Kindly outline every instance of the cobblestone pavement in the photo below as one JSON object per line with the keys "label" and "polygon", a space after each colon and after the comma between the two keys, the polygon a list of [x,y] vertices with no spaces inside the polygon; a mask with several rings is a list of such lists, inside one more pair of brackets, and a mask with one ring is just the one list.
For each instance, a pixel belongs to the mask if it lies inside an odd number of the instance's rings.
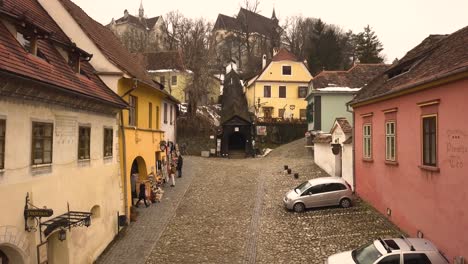
{"label": "cobblestone pavement", "polygon": [[[400,232],[382,216],[363,202],[357,201],[354,207],[347,209],[335,208],[315,209],[299,214],[285,210],[282,203],[282,198],[286,191],[307,179],[327,175],[313,164],[311,158],[306,152],[303,141],[300,140],[276,149],[268,157],[256,159],[206,159],[198,157],[188,157],[184,159],[192,164],[193,181],[181,201],[174,216],[164,230],[161,236],[152,236],[154,246],[145,263],[323,263],[327,256],[337,252],[351,249],[368,242],[380,236],[396,236]],[[285,164],[301,175],[297,180],[283,174],[282,169]],[[152,232],[161,232],[161,228]]]}
{"label": "cobblestone pavement", "polygon": [[141,206],[137,209],[139,213],[137,221],[132,223],[122,232],[118,236],[108,247],[95,263],[106,264],[120,264],[118,263],[133,264],[144,263],[145,259],[150,252],[152,248],[163,232],[166,226],[174,215],[177,208],[181,200],[191,183],[196,170],[191,160],[187,158],[184,161],[184,173],[182,178],[176,178],[176,187],[172,188],[167,183],[161,203],[152,204],[148,209]]}

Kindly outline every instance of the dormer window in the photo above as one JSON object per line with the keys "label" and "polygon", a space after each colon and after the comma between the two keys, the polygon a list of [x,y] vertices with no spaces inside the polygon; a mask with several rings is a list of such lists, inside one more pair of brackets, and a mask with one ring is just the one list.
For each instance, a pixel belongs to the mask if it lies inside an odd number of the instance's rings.
{"label": "dormer window", "polygon": [[24,34],[18,31],[17,30],[16,38],[17,40],[23,47],[27,52],[33,54],[33,55],[37,55],[37,38],[34,36]]}
{"label": "dormer window", "polygon": [[75,73],[80,73],[80,55],[77,53],[70,52],[68,56],[68,63],[71,68],[72,68]]}

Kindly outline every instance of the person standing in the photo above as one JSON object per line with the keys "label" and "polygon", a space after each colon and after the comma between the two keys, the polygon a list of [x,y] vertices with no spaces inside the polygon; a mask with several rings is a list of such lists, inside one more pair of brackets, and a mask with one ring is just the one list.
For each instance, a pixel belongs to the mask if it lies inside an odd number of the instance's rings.
{"label": "person standing", "polygon": [[138,203],[142,200],[143,200],[146,207],[150,207],[149,206],[146,201],[146,187],[145,183],[141,182],[143,183],[140,183],[139,189],[140,189],[139,195],[139,199],[136,203],[136,207],[138,207]]}
{"label": "person standing", "polygon": [[175,185],[175,178],[176,168],[176,164],[174,163],[172,163],[170,167],[170,175],[171,183],[171,187],[174,187]]}
{"label": "person standing", "polygon": [[179,178],[182,177],[182,173],[183,159],[182,155],[179,155],[177,162],[177,166],[178,176]]}

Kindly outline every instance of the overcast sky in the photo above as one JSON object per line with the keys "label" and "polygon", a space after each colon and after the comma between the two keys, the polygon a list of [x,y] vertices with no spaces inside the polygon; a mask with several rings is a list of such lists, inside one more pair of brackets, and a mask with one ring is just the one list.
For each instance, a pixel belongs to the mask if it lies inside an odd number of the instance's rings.
{"label": "overcast sky", "polygon": [[[391,62],[395,58],[401,58],[410,49],[419,43],[430,34],[448,34],[468,25],[468,0],[334,0],[260,0],[260,13],[265,16],[270,17],[274,6],[281,25],[286,17],[294,15],[301,15],[305,17],[311,17],[320,18],[327,23],[339,25],[346,30],[351,30],[355,32],[360,32],[368,24],[372,27],[384,46],[383,52],[387,58],[387,62]],[[143,0],[145,14],[149,17],[162,15],[172,10],[178,10],[187,17],[202,17],[214,23],[219,13],[230,15],[237,14],[241,0],[172,0],[168,1],[156,0]],[[112,18],[116,19],[123,16],[123,12],[126,8],[132,14],[136,15],[140,4],[140,0],[72,0],[85,10],[90,16],[104,25],[109,23]]]}

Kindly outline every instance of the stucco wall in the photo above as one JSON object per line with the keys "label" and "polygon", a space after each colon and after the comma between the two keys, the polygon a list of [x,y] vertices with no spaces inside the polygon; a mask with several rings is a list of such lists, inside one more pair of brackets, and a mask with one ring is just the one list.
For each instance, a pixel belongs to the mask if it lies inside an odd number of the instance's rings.
{"label": "stucco wall", "polygon": [[[329,133],[331,129],[336,118],[341,117],[345,117],[352,126],[353,124],[352,113],[348,112],[346,108],[346,103],[352,100],[353,96],[348,94],[321,94],[317,93],[316,95],[321,95],[321,132]],[[309,129],[313,131],[313,121],[309,125]],[[310,101],[313,101],[313,97],[312,95]]]}
{"label": "stucco wall", "polygon": [[335,174],[335,157],[331,151],[331,147],[329,143],[315,143],[314,146],[314,160],[317,165],[330,175],[334,176]]}
{"label": "stucco wall", "polygon": [[[385,213],[387,208],[393,210],[390,219],[410,235],[415,236],[418,230],[422,231],[425,237],[431,240],[451,259],[455,256],[460,255],[468,259],[468,237],[463,230],[468,230],[468,214],[466,213],[468,177],[468,124],[463,116],[468,110],[467,104],[468,80],[467,79],[367,106],[355,108],[356,124],[355,137],[356,155],[356,175],[357,191],[360,196],[369,202],[381,212]],[[433,172],[420,169],[421,161],[421,121],[422,109],[416,104],[435,99],[441,99],[438,108],[438,151],[437,156],[439,172]],[[385,164],[385,149],[384,114],[382,110],[388,109],[398,107],[396,115],[397,166]],[[372,112],[373,130],[373,162],[363,162],[362,138],[363,122],[362,114]]]}
{"label": "stucco wall", "polygon": [[[27,263],[36,263],[36,247],[39,243],[39,231],[29,233],[24,230],[23,212],[26,193],[30,193],[32,204],[39,207],[46,206],[54,210],[54,217],[66,212],[68,202],[71,210],[90,212],[92,207],[96,205],[100,207],[100,216],[92,220],[90,228],[83,227],[73,228],[72,232],[67,232],[67,238],[63,243],[68,247],[69,257],[69,263],[91,263],[104,249],[116,233],[116,212],[122,212],[121,184],[119,175],[117,125],[115,116],[107,116],[73,110],[61,107],[2,98],[0,102],[0,118],[6,119],[6,145],[5,170],[0,173],[0,206],[3,212],[0,217],[0,232],[7,226],[14,226],[9,230],[18,230],[9,235],[10,242],[25,245],[26,251]],[[53,137],[53,161],[51,166],[31,167],[32,121],[52,122],[54,126]],[[78,128],[80,124],[91,125],[91,160],[81,162],[77,160]],[[112,158],[103,158],[103,127],[113,128],[114,134],[113,142],[114,146]]]}
{"label": "stucco wall", "polygon": [[343,144],[342,147],[342,176],[352,187],[354,189],[353,168],[353,145],[351,144]]}

